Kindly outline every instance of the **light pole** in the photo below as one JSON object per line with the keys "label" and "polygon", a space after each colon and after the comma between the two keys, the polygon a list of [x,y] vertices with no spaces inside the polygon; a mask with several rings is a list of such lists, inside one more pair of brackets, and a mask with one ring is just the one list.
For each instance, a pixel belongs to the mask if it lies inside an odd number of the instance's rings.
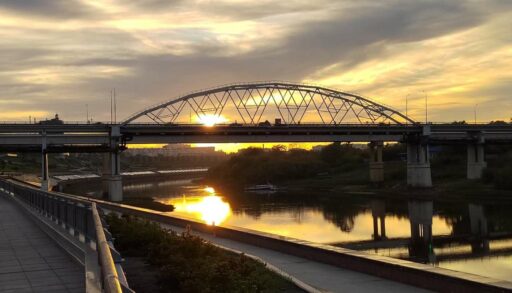
{"label": "light pole", "polygon": [[474,124],[477,124],[477,110],[478,104],[475,104],[474,109]]}
{"label": "light pole", "polygon": [[429,123],[428,122],[428,95],[424,92],[426,91],[423,91],[425,98],[425,124]]}
{"label": "light pole", "polygon": [[[406,114],[407,119],[408,117],[408,98],[410,94],[407,94],[405,100],[405,104],[406,108],[405,110]],[[408,120],[406,120],[406,125],[408,124]]]}
{"label": "light pole", "polygon": [[90,121],[89,120],[88,104],[84,105],[86,106],[86,122],[88,125]]}

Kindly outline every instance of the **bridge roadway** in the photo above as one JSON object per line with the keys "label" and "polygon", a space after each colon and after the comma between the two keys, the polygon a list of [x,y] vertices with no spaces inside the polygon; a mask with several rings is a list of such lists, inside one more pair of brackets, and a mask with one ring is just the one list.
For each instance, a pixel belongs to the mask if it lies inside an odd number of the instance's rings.
{"label": "bridge roadway", "polygon": [[11,292],[42,292],[46,293],[55,292],[85,292],[85,272],[83,267],[73,261],[53,240],[31,221],[25,213],[11,200],[0,194],[0,292],[6,293]]}
{"label": "bridge roadway", "polygon": [[101,124],[0,124],[0,152],[41,152],[41,167],[42,189],[48,190],[51,183],[48,176],[48,153],[81,152],[101,152],[108,153],[104,161],[105,192],[112,201],[122,201],[122,180],[120,166],[120,153],[130,144],[202,143],[284,142],[369,142],[369,160],[370,182],[380,183],[384,180],[383,147],[383,142],[402,142],[407,144],[407,185],[414,187],[432,187],[429,145],[436,144],[462,144],[467,146],[467,179],[480,179],[486,166],[484,148],[486,144],[512,144],[512,124],[415,124],[300,124],[274,125],[267,124],[252,125],[230,124],[210,126],[191,124],[135,124],[109,125]]}
{"label": "bridge roadway", "polygon": [[102,124],[74,124],[52,125],[26,124],[0,124],[0,146],[3,150],[30,151],[40,151],[43,144],[48,145],[48,152],[72,151],[83,152],[108,151],[112,136],[118,138],[120,144],[193,143],[280,142],[332,142],[336,141],[351,142],[405,141],[408,137],[427,136],[430,144],[448,144],[465,143],[483,140],[487,143],[512,143],[512,124],[499,125],[479,124],[429,124],[425,125],[367,124],[324,125],[318,124],[301,124],[274,126],[240,125],[218,125],[211,127],[194,124],[175,124],[171,125],[141,124],[114,125]]}

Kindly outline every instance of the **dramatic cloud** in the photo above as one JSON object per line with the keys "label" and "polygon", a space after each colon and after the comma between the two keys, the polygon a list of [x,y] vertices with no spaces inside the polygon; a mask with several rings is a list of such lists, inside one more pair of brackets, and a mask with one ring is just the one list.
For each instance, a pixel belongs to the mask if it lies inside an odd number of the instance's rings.
{"label": "dramatic cloud", "polygon": [[[106,107],[110,89],[116,88],[120,102],[118,116],[123,117],[155,103],[189,91],[231,82],[261,80],[282,80],[311,82],[359,93],[403,110],[405,96],[409,94],[411,103],[410,114],[418,120],[423,119],[422,98],[428,94],[432,120],[444,121],[470,119],[477,103],[481,120],[508,119],[512,100],[509,95],[512,82],[512,36],[509,30],[512,25],[511,1],[447,1],[437,0],[411,1],[401,0],[379,1],[264,1],[166,1],[162,0],[128,1],[115,0],[17,1],[0,2],[0,104],[5,112],[19,113],[20,119],[56,112],[71,120],[83,119],[86,103],[96,120],[107,120],[110,111]],[[12,115],[3,115],[0,120],[13,119]]]}

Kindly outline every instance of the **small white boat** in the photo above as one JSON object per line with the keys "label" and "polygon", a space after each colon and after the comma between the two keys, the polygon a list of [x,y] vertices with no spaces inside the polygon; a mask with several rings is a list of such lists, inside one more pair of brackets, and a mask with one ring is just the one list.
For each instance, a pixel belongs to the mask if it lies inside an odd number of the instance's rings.
{"label": "small white boat", "polygon": [[260,185],[256,185],[250,186],[245,188],[245,191],[250,192],[270,191],[277,191],[278,189],[275,185],[269,184],[262,184]]}

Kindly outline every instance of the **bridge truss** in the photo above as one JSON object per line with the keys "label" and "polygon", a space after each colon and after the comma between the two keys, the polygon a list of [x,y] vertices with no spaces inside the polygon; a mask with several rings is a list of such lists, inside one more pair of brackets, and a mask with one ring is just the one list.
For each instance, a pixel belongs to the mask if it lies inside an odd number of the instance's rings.
{"label": "bridge truss", "polygon": [[158,124],[174,124],[199,122],[210,119],[217,123],[225,123],[256,124],[280,118],[283,124],[300,124],[317,123],[328,125],[355,123],[360,124],[395,124],[414,123],[414,121],[397,111],[358,95],[317,86],[280,82],[260,82],[258,83],[247,83],[233,84],[195,92],[159,104],[134,114],[121,124],[126,124],[137,121],[148,120]]}

